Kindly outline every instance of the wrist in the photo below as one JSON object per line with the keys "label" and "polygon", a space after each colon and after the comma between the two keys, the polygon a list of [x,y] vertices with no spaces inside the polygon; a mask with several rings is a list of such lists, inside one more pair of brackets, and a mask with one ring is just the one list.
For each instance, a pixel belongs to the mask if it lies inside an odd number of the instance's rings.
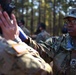
{"label": "wrist", "polygon": [[16,43],[22,42],[20,38],[18,37],[14,37],[16,38],[12,41],[18,42]]}

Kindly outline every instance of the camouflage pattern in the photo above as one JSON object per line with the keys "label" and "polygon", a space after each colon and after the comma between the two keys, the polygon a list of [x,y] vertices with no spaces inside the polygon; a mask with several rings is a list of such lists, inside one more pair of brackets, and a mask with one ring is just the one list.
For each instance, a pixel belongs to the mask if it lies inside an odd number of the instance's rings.
{"label": "camouflage pattern", "polygon": [[40,55],[46,62],[51,63],[49,62],[53,61],[53,75],[76,75],[76,45],[72,39],[73,38],[69,37],[69,35],[65,36],[60,36],[50,37],[50,38],[45,41],[47,42],[43,42],[39,44],[34,41],[30,39],[30,44],[29,45],[36,49],[38,51]]}
{"label": "camouflage pattern", "polygon": [[36,40],[39,44],[39,42],[44,41],[50,37],[50,34],[44,30],[43,30],[36,36]]}
{"label": "camouflage pattern", "polygon": [[50,66],[49,67],[49,63],[48,65],[39,55],[38,52],[24,43],[20,42],[21,43],[17,43],[13,41],[9,40],[7,41],[1,37],[0,38],[0,75],[52,75],[51,72],[52,74],[52,70]]}

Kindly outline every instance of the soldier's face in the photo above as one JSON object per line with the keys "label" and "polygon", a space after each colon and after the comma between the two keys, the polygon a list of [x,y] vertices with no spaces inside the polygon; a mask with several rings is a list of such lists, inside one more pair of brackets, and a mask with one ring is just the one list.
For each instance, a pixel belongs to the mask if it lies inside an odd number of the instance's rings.
{"label": "soldier's face", "polygon": [[70,36],[75,37],[76,37],[76,18],[73,18],[71,17],[66,19],[67,23],[68,32]]}

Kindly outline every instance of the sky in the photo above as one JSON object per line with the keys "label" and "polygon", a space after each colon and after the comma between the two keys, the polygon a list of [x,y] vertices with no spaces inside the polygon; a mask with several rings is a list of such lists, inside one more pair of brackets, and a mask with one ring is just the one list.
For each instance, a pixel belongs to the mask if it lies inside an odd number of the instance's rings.
{"label": "sky", "polygon": [[30,0],[29,0],[30,2],[32,1]]}

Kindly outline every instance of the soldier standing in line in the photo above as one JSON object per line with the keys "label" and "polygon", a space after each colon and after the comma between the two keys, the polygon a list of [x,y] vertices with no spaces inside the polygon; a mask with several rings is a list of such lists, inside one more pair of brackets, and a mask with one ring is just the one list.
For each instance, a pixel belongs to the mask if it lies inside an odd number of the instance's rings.
{"label": "soldier standing in line", "polygon": [[[36,34],[35,39],[37,43],[42,42],[40,41],[44,41],[50,37],[50,35],[46,30],[46,25],[45,24],[41,22],[40,24],[39,22],[37,29],[35,33]],[[33,35],[32,38],[34,38]]]}
{"label": "soldier standing in line", "polygon": [[39,44],[40,41],[44,41],[50,37],[50,35],[46,30],[46,25],[43,23],[39,23],[39,27],[38,25],[40,31],[42,31],[36,36],[36,40]]}

